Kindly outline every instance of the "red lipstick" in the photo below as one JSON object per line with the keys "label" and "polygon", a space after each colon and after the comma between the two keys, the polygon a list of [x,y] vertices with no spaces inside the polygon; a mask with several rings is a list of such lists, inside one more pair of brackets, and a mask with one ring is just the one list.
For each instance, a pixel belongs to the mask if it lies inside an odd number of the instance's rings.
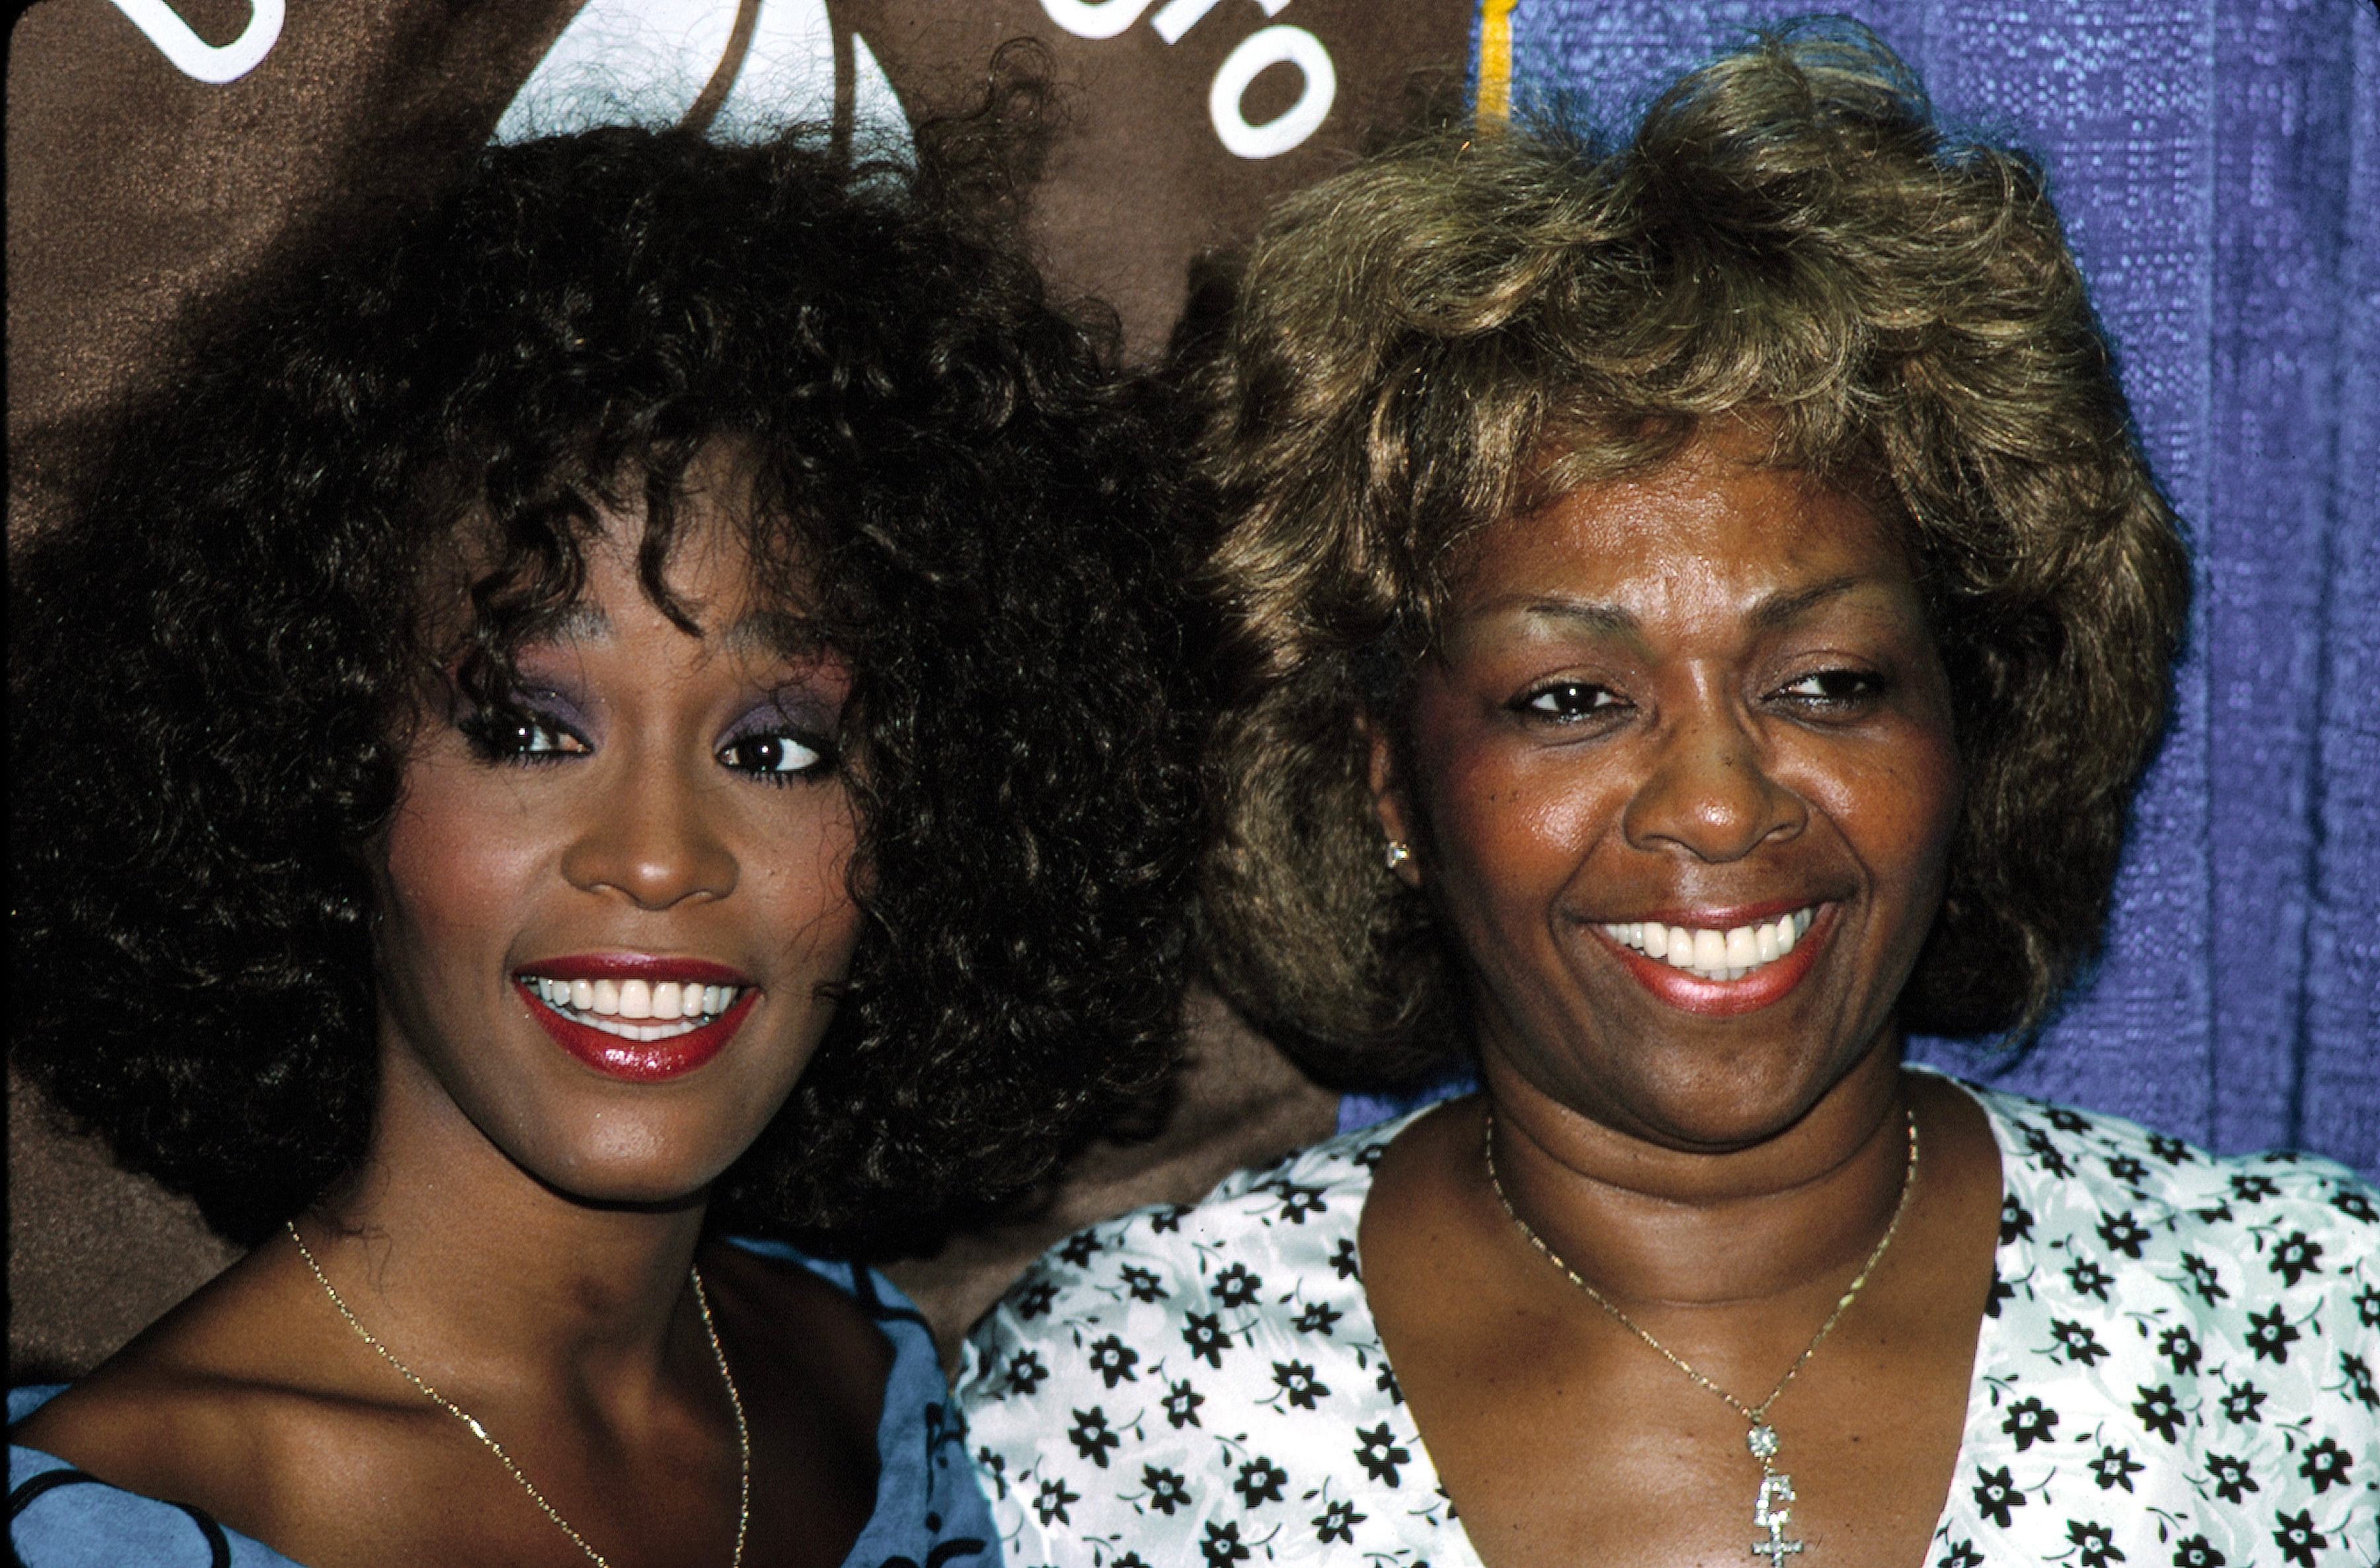
{"label": "red lipstick", "polygon": [[[1641,953],[1613,939],[1597,927],[1589,928],[1640,983],[1672,1008],[1706,1016],[1734,1016],[1758,1011],[1788,995],[1807,973],[1831,934],[1839,905],[1823,903],[1808,929],[1790,952],[1735,981],[1712,981]],[[1769,918],[1787,911],[1781,908],[1766,912]],[[1735,924],[1752,923],[1752,919],[1740,919]]]}
{"label": "red lipstick", "polygon": [[[597,1072],[622,1081],[643,1083],[665,1081],[696,1070],[720,1053],[747,1016],[760,991],[747,977],[723,966],[703,960],[601,954],[560,958],[526,966],[512,977],[516,988],[533,1017],[566,1053]],[[669,981],[701,986],[733,986],[740,992],[723,1014],[698,1027],[647,1041],[608,1033],[558,1011],[537,993],[531,979]],[[673,1021],[629,1019],[623,1022],[642,1027]]]}

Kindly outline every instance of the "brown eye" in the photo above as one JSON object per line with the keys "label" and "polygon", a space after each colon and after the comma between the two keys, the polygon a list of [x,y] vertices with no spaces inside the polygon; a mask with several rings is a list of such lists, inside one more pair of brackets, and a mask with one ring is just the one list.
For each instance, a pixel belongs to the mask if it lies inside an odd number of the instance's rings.
{"label": "brown eye", "polygon": [[1872,672],[1854,669],[1836,669],[1810,673],[1782,687],[1779,695],[1814,705],[1842,706],[1879,695],[1884,687],[1882,678]]}
{"label": "brown eye", "polygon": [[1515,710],[1529,717],[1562,723],[1572,722],[1621,705],[1619,696],[1597,685],[1572,682],[1542,687],[1524,695],[1513,704]]}
{"label": "brown eye", "polygon": [[717,758],[726,767],[779,783],[815,776],[830,769],[832,761],[832,747],[821,738],[788,733],[771,732],[739,737],[721,748]]}

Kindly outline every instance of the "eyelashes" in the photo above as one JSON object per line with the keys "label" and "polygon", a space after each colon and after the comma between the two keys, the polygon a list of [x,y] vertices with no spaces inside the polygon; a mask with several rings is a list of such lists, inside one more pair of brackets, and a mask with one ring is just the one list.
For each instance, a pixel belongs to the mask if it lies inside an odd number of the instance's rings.
{"label": "eyelashes", "polygon": [[[1764,700],[1808,715],[1852,714],[1864,710],[1886,696],[1889,683],[1882,673],[1865,667],[1847,666],[1810,671],[1772,690]],[[1619,715],[1634,706],[1624,697],[1607,687],[1589,681],[1557,681],[1525,690],[1507,703],[1508,710],[1524,720],[1564,726]]]}
{"label": "eyelashes", "polygon": [[476,757],[486,763],[537,763],[590,752],[592,748],[577,730],[557,717],[522,706],[485,707],[456,719],[456,726]]}
{"label": "eyelashes", "polygon": [[[840,750],[831,735],[795,721],[773,705],[750,716],[712,755],[722,766],[762,783],[782,787],[831,775],[840,765]],[[458,717],[454,723],[475,758],[488,765],[548,766],[597,750],[579,724],[533,703],[517,699],[506,704],[487,706]]]}

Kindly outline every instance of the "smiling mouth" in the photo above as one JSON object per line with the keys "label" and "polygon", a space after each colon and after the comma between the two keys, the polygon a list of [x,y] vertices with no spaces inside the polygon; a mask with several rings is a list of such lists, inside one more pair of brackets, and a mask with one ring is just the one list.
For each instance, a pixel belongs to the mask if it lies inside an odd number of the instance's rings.
{"label": "smiling mouth", "polygon": [[631,1041],[649,1042],[686,1036],[709,1026],[731,1010],[747,987],[635,978],[565,979],[526,972],[517,978],[529,994],[554,1014],[575,1024]]}
{"label": "smiling mouth", "polygon": [[1816,917],[1816,905],[1791,912],[1767,923],[1739,926],[1724,930],[1668,925],[1653,921],[1606,923],[1598,928],[1615,942],[1704,980],[1718,982],[1739,981],[1791,953]]}

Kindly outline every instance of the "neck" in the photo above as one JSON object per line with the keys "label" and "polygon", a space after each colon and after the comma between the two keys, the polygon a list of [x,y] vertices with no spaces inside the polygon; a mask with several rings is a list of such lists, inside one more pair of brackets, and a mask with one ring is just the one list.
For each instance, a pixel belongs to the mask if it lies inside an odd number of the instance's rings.
{"label": "neck", "polygon": [[1907,1102],[1900,1083],[1897,1051],[1875,1051],[1782,1131],[1742,1147],[1716,1151],[1679,1149],[1622,1132],[1551,1100],[1489,1053],[1482,1072],[1494,1119],[1498,1175],[1513,1208],[1570,1267],[1622,1307],[1720,1307],[1835,1289],[1874,1247],[1899,1204],[1908,1166]]}
{"label": "neck", "polygon": [[658,1382],[666,1362],[698,1349],[703,1368],[710,1359],[686,1286],[707,1206],[700,1196],[672,1204],[597,1205],[562,1195],[513,1163],[443,1097],[396,1092],[384,1081],[369,1152],[355,1175],[301,1216],[298,1224],[333,1284],[361,1322],[432,1383],[581,1391],[602,1404],[638,1400]]}

